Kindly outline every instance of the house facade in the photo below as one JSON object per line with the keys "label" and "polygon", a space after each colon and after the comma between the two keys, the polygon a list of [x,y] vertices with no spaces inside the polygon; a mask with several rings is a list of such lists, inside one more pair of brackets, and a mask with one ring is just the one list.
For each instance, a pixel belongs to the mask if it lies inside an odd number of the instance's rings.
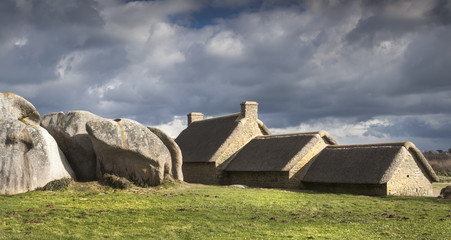
{"label": "house facade", "polygon": [[283,188],[301,188],[301,180],[306,173],[312,159],[323,149],[330,144],[336,144],[336,141],[329,136],[325,131],[314,132],[259,136],[254,138],[232,157],[229,164],[224,171],[224,184],[241,184],[258,187]]}
{"label": "house facade", "polygon": [[432,183],[439,180],[427,161],[419,150],[411,142],[403,142],[401,143],[392,143],[378,144],[329,146],[322,150],[314,160],[302,181],[304,186],[308,189],[330,192],[351,193],[355,194],[374,195],[432,196]]}
{"label": "house facade", "polygon": [[248,101],[241,103],[241,113],[205,119],[201,113],[188,113],[188,126],[175,140],[182,152],[183,158],[183,173],[185,181],[193,183],[214,184],[240,184],[258,187],[283,188],[304,188],[328,192],[335,192],[371,195],[383,195],[428,196],[432,195],[432,182],[439,181],[424,155],[410,142],[357,145],[337,145],[336,141],[324,131],[274,135],[270,133],[268,129],[258,118],[258,103]]}
{"label": "house facade", "polygon": [[258,105],[256,102],[246,101],[241,104],[241,110],[239,113],[213,118],[203,119],[203,113],[192,113],[188,114],[188,126],[175,140],[182,152],[183,158],[183,175],[186,182],[210,184],[220,184],[223,176],[222,174],[229,161],[230,157],[234,154],[256,136],[269,135],[270,133],[268,129],[258,118]]}

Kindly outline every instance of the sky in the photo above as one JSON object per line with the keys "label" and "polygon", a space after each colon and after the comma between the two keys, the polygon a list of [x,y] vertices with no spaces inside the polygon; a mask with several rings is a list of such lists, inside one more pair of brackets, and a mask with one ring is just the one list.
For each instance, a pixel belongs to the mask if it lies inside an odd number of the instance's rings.
{"label": "sky", "polygon": [[107,118],[129,118],[150,126],[159,127],[174,138],[186,127],[186,113],[201,112],[208,118],[240,111],[240,103],[247,100],[259,102],[259,117],[273,133],[326,130],[341,144],[351,144],[411,141],[422,150],[448,150],[451,146],[451,0],[411,1],[323,1],[319,0],[291,1],[261,0],[178,0],[136,1],[113,0],[1,0],[0,8],[0,92],[13,92],[29,100],[42,115],[57,111],[85,110]]}

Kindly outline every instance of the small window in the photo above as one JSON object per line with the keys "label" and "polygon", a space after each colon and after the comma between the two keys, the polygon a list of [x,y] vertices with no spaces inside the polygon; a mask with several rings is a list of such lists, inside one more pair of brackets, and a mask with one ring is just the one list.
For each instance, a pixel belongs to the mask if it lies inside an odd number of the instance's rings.
{"label": "small window", "polygon": [[409,175],[407,175],[407,178],[409,178]]}

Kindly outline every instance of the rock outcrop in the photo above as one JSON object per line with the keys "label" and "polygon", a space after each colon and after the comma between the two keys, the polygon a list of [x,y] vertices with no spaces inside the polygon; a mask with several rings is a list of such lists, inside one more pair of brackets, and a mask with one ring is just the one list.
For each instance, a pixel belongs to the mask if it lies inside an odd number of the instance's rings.
{"label": "rock outcrop", "polygon": [[91,140],[86,130],[86,123],[91,120],[101,119],[101,117],[86,111],[70,111],[66,114],[61,112],[46,114],[41,117],[41,126],[45,128],[53,136],[64,153],[68,161],[75,173],[78,181],[89,181],[96,180],[96,157]]}
{"label": "rock outcrop", "polygon": [[63,153],[58,147],[57,143],[45,129],[39,126],[40,116],[32,104],[20,96],[10,93],[0,93],[0,194],[16,194],[34,190],[45,185],[51,181],[64,178],[70,178],[75,176]]}
{"label": "rock outcrop", "polygon": [[441,189],[440,193],[439,198],[447,199],[451,199],[451,185],[447,186],[446,187]]}
{"label": "rock outcrop", "polygon": [[166,174],[172,176],[172,171],[171,156],[169,151],[161,140],[147,128],[136,121],[125,119],[116,119],[114,120],[106,119],[88,121],[86,125],[86,129],[93,144],[97,159],[97,176],[100,177],[107,173],[116,175],[120,177],[124,177],[141,186],[155,186],[161,184]]}
{"label": "rock outcrop", "polygon": [[40,116],[35,107],[29,102],[25,99],[13,93],[1,93],[0,100],[0,113],[1,119],[13,119],[18,120],[24,123],[29,124],[39,125],[40,120]]}
{"label": "rock outcrop", "polygon": [[157,136],[159,137],[159,138],[165,145],[169,151],[171,156],[172,172],[172,177],[177,180],[183,181],[182,163],[182,153],[179,147],[175,141],[175,140],[170,137],[165,133],[159,129],[157,128],[152,127],[148,127],[149,130]]}

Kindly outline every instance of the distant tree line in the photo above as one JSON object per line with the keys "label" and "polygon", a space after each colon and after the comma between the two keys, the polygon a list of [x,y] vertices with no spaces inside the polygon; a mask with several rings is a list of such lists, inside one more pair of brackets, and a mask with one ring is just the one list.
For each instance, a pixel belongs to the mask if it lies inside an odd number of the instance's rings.
{"label": "distant tree line", "polygon": [[451,161],[451,148],[447,150],[449,151],[437,150],[436,151],[430,150],[424,151],[423,154],[429,161],[434,160],[440,161],[449,160]]}
{"label": "distant tree line", "polygon": [[448,151],[440,150],[435,150],[437,151],[431,150],[427,150],[422,153],[424,154],[440,154],[444,153],[447,154],[451,154],[451,148],[449,148]]}
{"label": "distant tree line", "polygon": [[447,150],[449,151],[438,150],[434,151],[432,150],[424,151],[423,154],[429,162],[431,166],[434,170],[439,176],[440,179],[440,175],[444,176],[451,177],[451,148]]}

